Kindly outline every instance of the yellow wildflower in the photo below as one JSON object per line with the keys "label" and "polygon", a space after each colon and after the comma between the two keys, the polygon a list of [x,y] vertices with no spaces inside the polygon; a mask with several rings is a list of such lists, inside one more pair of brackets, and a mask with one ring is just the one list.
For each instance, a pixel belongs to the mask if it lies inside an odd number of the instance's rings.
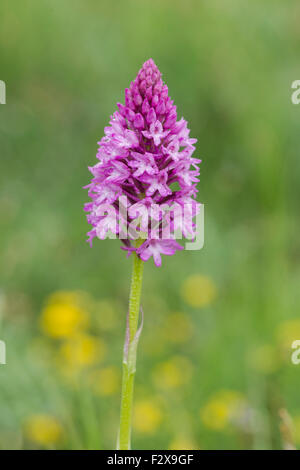
{"label": "yellow wildflower", "polygon": [[169,341],[176,343],[183,343],[189,340],[192,335],[193,331],[193,325],[188,316],[184,314],[179,312],[175,312],[167,316],[165,320],[165,325],[163,330],[165,338]]}
{"label": "yellow wildflower", "polygon": [[200,410],[200,414],[203,424],[208,428],[216,431],[220,431],[224,429],[239,413],[242,407],[245,403],[243,397],[239,392],[228,390],[222,390],[212,397],[204,407]]}
{"label": "yellow wildflower", "polygon": [[62,290],[60,290],[53,293],[48,297],[47,301],[49,304],[52,303],[59,303],[63,302],[72,304],[81,305],[85,304],[85,305],[90,303],[90,297],[88,293],[83,291],[78,290],[72,291]]}
{"label": "yellow wildflower", "polygon": [[300,445],[300,414],[298,415],[296,415],[293,419],[293,437],[297,445]]}
{"label": "yellow wildflower", "polygon": [[294,340],[300,340],[300,320],[298,319],[291,319],[280,324],[277,329],[277,336],[280,346],[284,349],[290,351],[291,349],[292,344]]}
{"label": "yellow wildflower", "polygon": [[195,442],[189,439],[179,436],[177,437],[175,437],[170,443],[168,449],[171,450],[199,450],[199,448],[195,443]]}
{"label": "yellow wildflower", "polygon": [[120,376],[119,369],[114,366],[109,366],[99,370],[93,371],[90,376],[90,380],[93,391],[97,394],[101,396],[106,396],[113,395],[119,391],[120,383]]}
{"label": "yellow wildflower", "polygon": [[146,400],[139,401],[135,404],[134,408],[133,419],[133,425],[136,430],[142,433],[149,434],[154,433],[159,426],[161,422],[162,418],[162,414],[160,409],[154,401],[149,400],[145,399]]}
{"label": "yellow wildflower", "polygon": [[216,296],[216,287],[213,281],[208,277],[198,274],[190,276],[183,282],[181,292],[183,298],[187,304],[193,307],[204,307],[212,303]]}
{"label": "yellow wildflower", "polygon": [[80,334],[75,337],[63,343],[60,349],[60,359],[64,361],[68,366],[75,368],[79,368],[83,366],[88,366],[96,363],[100,361],[104,358],[106,351],[106,344],[99,339],[87,334]]}
{"label": "yellow wildflower", "polygon": [[167,361],[158,364],[154,369],[153,374],[153,378],[154,382],[159,388],[163,388],[168,389],[176,388],[183,385],[188,382],[191,376],[192,370],[192,365],[188,359],[184,357],[179,356],[175,356]]}
{"label": "yellow wildflower", "polygon": [[248,361],[250,366],[254,369],[258,371],[263,373],[268,374],[275,372],[280,366],[280,359],[275,348],[271,345],[265,344],[254,349],[249,352],[248,357]]}
{"label": "yellow wildflower", "polygon": [[24,428],[24,433],[27,438],[32,441],[41,446],[48,447],[52,446],[61,440],[63,433],[63,429],[61,425],[58,420],[54,417],[50,415],[44,414],[36,414],[31,416],[26,420]]}
{"label": "yellow wildflower", "polygon": [[62,291],[54,294],[49,298],[47,303],[42,312],[40,322],[42,330],[49,336],[55,338],[64,338],[73,336],[78,331],[88,327],[89,321],[89,315],[83,308],[80,303],[80,297],[78,293],[74,292],[66,292]]}
{"label": "yellow wildflower", "polygon": [[[145,335],[143,337],[143,349],[145,353],[149,355],[153,358],[155,356],[159,358],[164,355],[167,350],[169,345],[166,340],[167,333],[161,327],[157,327],[157,325],[153,325],[148,331],[145,331]],[[153,337],[155,337],[155,341],[153,341]]]}

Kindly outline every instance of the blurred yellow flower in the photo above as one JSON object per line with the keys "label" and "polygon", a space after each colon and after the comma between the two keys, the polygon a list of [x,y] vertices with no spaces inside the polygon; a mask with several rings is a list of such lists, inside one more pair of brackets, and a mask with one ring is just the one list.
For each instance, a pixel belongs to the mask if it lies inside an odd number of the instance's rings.
{"label": "blurred yellow flower", "polygon": [[63,433],[63,429],[61,425],[58,420],[54,417],[50,415],[44,414],[36,414],[29,417],[26,421],[24,427],[24,433],[27,438],[32,441],[42,446],[50,447],[60,441],[62,437]]}
{"label": "blurred yellow flower", "polygon": [[[145,331],[145,335],[143,337],[143,349],[145,353],[154,358],[155,356],[159,358],[164,355],[167,349],[168,351],[169,344],[167,341],[167,332],[165,332],[161,326],[153,325],[149,330]],[[155,338],[155,341],[152,339]]]}
{"label": "blurred yellow flower", "polygon": [[60,302],[79,305],[88,304],[90,303],[90,297],[88,293],[80,290],[69,291],[65,290],[54,291],[48,298],[47,301],[49,304],[52,303],[62,303]]}
{"label": "blurred yellow flower", "polygon": [[209,277],[198,274],[188,277],[182,284],[181,292],[183,298],[187,304],[193,307],[204,307],[212,303],[216,297],[217,291],[216,287],[214,283]]}
{"label": "blurred yellow flower", "polygon": [[183,437],[177,436],[179,437],[175,437],[170,443],[168,449],[171,450],[199,450],[199,447],[191,440]]}
{"label": "blurred yellow flower", "polygon": [[117,326],[118,322],[118,317],[116,311],[116,306],[112,300],[104,299],[99,301],[95,305],[96,314],[95,316],[97,323],[101,329],[105,331],[109,331],[113,329]]}
{"label": "blurred yellow flower", "polygon": [[170,389],[178,387],[183,385],[188,382],[191,376],[192,372],[192,364],[187,358],[179,356],[175,356],[167,361],[160,363],[154,368],[153,373],[153,380],[157,387],[165,389]]}
{"label": "blurred yellow flower", "polygon": [[142,433],[149,434],[154,433],[160,425],[162,418],[162,414],[160,409],[154,401],[144,399],[146,400],[139,401],[135,404],[134,408],[133,417],[133,425],[136,430]]}
{"label": "blurred yellow flower", "polygon": [[89,323],[89,315],[82,307],[80,301],[80,294],[76,292],[61,291],[53,294],[49,299],[41,314],[40,322],[43,332],[47,335],[54,338],[64,338],[73,336],[76,332],[88,327]]}
{"label": "blurred yellow flower", "polygon": [[294,319],[283,322],[279,325],[277,329],[277,337],[279,344],[283,349],[287,350],[291,350],[291,346],[294,340],[300,340],[300,319]]}
{"label": "blurred yellow flower", "polygon": [[243,395],[238,392],[229,390],[222,390],[214,395],[200,411],[200,416],[204,425],[208,428],[216,431],[220,431],[224,429],[239,413],[245,402]]}
{"label": "blurred yellow flower", "polygon": [[193,326],[191,321],[189,317],[183,313],[179,312],[175,312],[168,315],[165,319],[165,323],[163,329],[164,335],[167,340],[171,342],[178,343],[183,343],[189,340],[192,335],[193,331]]}
{"label": "blurred yellow flower", "polygon": [[267,374],[275,372],[280,366],[281,362],[276,350],[272,345],[266,344],[253,349],[249,352],[248,357],[248,361],[250,366],[254,369],[260,372]]}
{"label": "blurred yellow flower", "polygon": [[106,396],[113,395],[119,391],[120,385],[120,372],[118,368],[114,366],[109,366],[99,370],[93,371],[90,376],[90,381],[93,391],[97,394],[101,396]]}
{"label": "blurred yellow flower", "polygon": [[296,415],[293,419],[293,437],[297,445],[300,445],[300,415]]}
{"label": "blurred yellow flower", "polygon": [[106,346],[104,342],[99,339],[87,334],[78,334],[73,338],[65,341],[62,345],[60,349],[59,356],[58,360],[60,360],[67,365],[76,369],[85,366],[89,366],[96,363],[100,361],[104,358],[106,351]]}

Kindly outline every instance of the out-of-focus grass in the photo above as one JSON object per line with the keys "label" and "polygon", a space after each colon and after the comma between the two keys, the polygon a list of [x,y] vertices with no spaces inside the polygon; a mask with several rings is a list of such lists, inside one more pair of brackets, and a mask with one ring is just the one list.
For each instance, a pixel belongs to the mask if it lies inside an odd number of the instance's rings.
{"label": "out-of-focus grass", "polygon": [[[0,338],[7,343],[7,366],[0,366],[0,447],[5,448],[114,448],[118,420],[121,354],[131,266],[115,241],[97,242],[92,250],[85,242],[87,227],[82,207],[88,196],[81,188],[90,178],[86,167],[95,161],[96,145],[112,112],[144,60],[152,56],[163,73],[179,111],[190,123],[192,136],[198,137],[197,152],[202,158],[199,200],[205,203],[205,248],[199,252],[185,251],[164,260],[160,270],[148,262],[145,271],[143,302],[145,324],[139,350],[133,447],[142,448],[280,448],[288,437],[280,431],[279,409],[287,409],[295,423],[295,442],[299,445],[299,369],[290,363],[289,344],[300,336],[296,329],[299,301],[299,160],[297,153],[299,138],[299,109],[290,102],[290,84],[299,77],[298,53],[300,38],[297,19],[299,15],[299,2],[255,1],[246,5],[236,0],[227,1],[102,1],[70,2],[30,0],[26,2],[0,2],[1,27],[0,33],[1,77],[7,84],[7,105],[0,107],[1,171],[0,205],[1,219],[0,243],[2,300]],[[53,324],[54,331],[68,331],[68,335],[53,338],[45,326],[45,306],[54,292],[81,292],[83,305],[75,308],[69,297],[60,308],[67,325]],[[76,326],[80,314],[84,310],[89,320]],[[188,287],[199,281],[196,298]]]}

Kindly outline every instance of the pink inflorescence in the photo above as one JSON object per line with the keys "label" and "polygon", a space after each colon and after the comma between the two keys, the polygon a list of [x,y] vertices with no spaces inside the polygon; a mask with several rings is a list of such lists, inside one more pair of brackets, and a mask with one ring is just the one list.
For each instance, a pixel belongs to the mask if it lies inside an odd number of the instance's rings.
{"label": "pink inflorescence", "polygon": [[[197,192],[196,185],[198,181],[200,160],[191,157],[195,149],[196,139],[190,138],[187,123],[183,118],[177,121],[176,107],[168,94],[168,87],[163,83],[160,72],[153,60],[149,59],[143,65],[136,78],[125,92],[125,105],[118,103],[119,110],[114,113],[110,121],[110,125],[104,129],[105,135],[100,141],[97,156],[99,162],[89,169],[93,176],[91,182],[88,186],[91,202],[85,204],[85,211],[88,212],[87,219],[93,228],[88,232],[88,241],[92,244],[93,237],[104,238],[109,230],[113,231],[116,235],[120,235],[120,229],[112,220],[109,214],[103,214],[103,204],[109,204],[120,210],[118,200],[120,196],[126,196],[128,218],[126,222],[128,226],[132,220],[136,209],[142,206],[148,208],[153,204],[160,205],[177,203],[184,207],[192,207],[193,216],[197,211],[197,204],[195,198]],[[132,240],[129,229],[127,239],[122,238],[123,247],[129,254],[134,250],[144,262],[152,256],[156,265],[161,266],[161,254],[172,255],[175,251],[184,248],[174,239],[147,238],[138,248]],[[194,233],[195,225],[191,220],[190,225],[183,224],[183,235]]]}

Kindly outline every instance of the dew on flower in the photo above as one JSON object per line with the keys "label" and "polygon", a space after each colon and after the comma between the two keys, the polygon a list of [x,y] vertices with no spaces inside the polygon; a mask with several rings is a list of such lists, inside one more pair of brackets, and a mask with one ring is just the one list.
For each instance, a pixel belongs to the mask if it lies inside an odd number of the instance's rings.
{"label": "dew on flower", "polygon": [[182,284],[181,293],[183,298],[187,304],[193,307],[205,307],[211,304],[215,300],[217,293],[217,289],[215,284],[212,279],[206,276],[198,274],[189,276]]}
{"label": "dew on flower", "polygon": [[138,432],[146,434],[153,434],[158,428],[162,420],[162,412],[160,408],[154,400],[145,399],[140,401],[137,401],[134,407],[133,418],[133,426]]}
{"label": "dew on flower", "polygon": [[57,418],[51,415],[47,414],[35,414],[28,417],[25,422],[24,427],[24,434],[27,439],[43,447],[51,447],[56,444],[62,439],[63,435],[63,428]]}

